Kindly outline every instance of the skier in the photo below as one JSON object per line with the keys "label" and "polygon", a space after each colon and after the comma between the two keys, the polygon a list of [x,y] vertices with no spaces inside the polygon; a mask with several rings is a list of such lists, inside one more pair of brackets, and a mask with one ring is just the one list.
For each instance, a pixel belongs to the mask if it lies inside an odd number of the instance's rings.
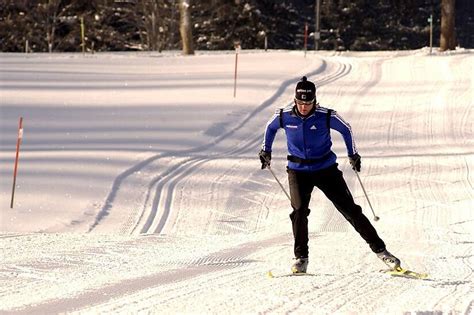
{"label": "skier", "polygon": [[331,149],[332,143],[330,133],[331,128],[342,134],[353,170],[360,172],[361,166],[361,158],[356,149],[350,125],[335,111],[324,107],[320,107],[316,100],[316,86],[304,76],[296,85],[294,103],[283,109],[277,110],[266,126],[262,148],[259,154],[262,169],[270,166],[272,146],[278,128],[283,128],[286,134],[288,153],[288,164],[287,169],[290,192],[292,211],[290,215],[294,239],[294,249],[295,261],[291,268],[293,273],[306,273],[308,262],[308,216],[310,212],[309,205],[312,191],[315,186],[321,190],[337,209],[369,245],[372,251],[386,264],[392,269],[400,268],[400,260],[389,252],[373,226],[362,212],[361,207],[355,203],[341,172],[337,166],[335,153]]}

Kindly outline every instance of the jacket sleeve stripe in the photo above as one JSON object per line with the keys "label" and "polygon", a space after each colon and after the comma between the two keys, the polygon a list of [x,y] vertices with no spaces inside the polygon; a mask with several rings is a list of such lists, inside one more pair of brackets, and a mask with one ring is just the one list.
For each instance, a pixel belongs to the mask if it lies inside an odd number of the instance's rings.
{"label": "jacket sleeve stripe", "polygon": [[331,127],[341,133],[344,139],[347,149],[349,155],[351,155],[357,153],[357,151],[353,135],[351,126],[336,112],[333,112],[333,116],[336,120],[336,124],[331,124]]}
{"label": "jacket sleeve stripe", "polygon": [[271,152],[272,146],[274,140],[279,127],[279,114],[274,114],[271,119],[267,122],[265,129],[263,141],[262,145],[262,149],[267,152]]}

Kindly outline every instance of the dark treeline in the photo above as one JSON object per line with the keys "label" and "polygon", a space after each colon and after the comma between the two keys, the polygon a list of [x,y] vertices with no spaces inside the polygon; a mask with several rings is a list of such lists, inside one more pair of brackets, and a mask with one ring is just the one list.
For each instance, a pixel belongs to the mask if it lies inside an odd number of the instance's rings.
{"label": "dark treeline", "polygon": [[[39,1],[17,0],[0,0],[0,49],[4,52],[14,52],[25,51],[26,40],[31,51],[39,52],[56,51],[81,51],[81,19],[83,20],[86,50],[104,51],[149,50],[157,51],[181,49],[179,26],[180,17],[179,0],[47,0]],[[264,48],[265,38],[269,49],[302,49],[304,41],[304,24],[308,24],[308,34],[315,31],[315,0],[284,0],[280,1],[260,0],[191,0],[192,29],[194,48],[198,50],[231,50],[238,41],[244,49]],[[415,49],[429,45],[429,16],[434,15],[434,46],[439,46],[440,30],[440,0],[321,0],[320,14],[321,40],[318,48],[328,50],[380,50]],[[456,0],[456,39],[459,47],[474,48],[474,0]],[[310,36],[307,49],[314,49],[314,39]]]}

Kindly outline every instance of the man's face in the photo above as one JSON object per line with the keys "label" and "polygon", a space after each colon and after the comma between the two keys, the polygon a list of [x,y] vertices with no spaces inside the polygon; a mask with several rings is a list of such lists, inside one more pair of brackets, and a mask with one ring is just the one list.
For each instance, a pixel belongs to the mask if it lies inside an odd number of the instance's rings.
{"label": "man's face", "polygon": [[312,101],[307,102],[299,100],[295,100],[296,105],[299,113],[304,116],[308,115],[308,114],[312,109],[314,105],[314,102]]}

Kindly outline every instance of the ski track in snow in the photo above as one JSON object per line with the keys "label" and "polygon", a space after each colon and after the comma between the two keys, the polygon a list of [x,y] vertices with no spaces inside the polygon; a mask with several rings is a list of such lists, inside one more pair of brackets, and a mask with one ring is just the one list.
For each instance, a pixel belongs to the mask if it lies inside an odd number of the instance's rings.
{"label": "ski track in snow", "polygon": [[[213,157],[197,157],[191,159],[190,165],[182,166],[176,168],[176,172],[170,172],[171,176],[159,181],[166,183],[157,186],[152,209],[152,213],[153,217],[147,220],[157,220],[156,216],[158,205],[161,205],[162,211],[159,212],[163,214],[159,218],[160,222],[155,229],[151,229],[153,233],[161,233],[171,212],[171,204],[174,197],[174,191],[175,187],[185,180],[187,176],[193,175],[193,171],[196,172],[202,171],[196,167],[201,165],[211,160]],[[254,131],[248,140],[239,143],[227,151],[217,153],[215,158],[234,158],[239,156],[248,154],[252,155],[255,151],[261,141],[261,135],[254,136]],[[216,143],[226,139],[240,129],[245,127],[245,123],[264,109],[270,105],[273,105],[275,99],[291,86],[298,79],[296,78],[284,82],[277,93],[251,113],[248,118],[231,132],[222,136]],[[348,73],[348,65],[339,64],[335,73],[330,74],[318,81],[321,86],[338,79]],[[310,72],[308,76],[316,75],[325,70],[326,64],[324,63],[322,67]],[[149,233],[148,229],[144,228],[141,233]],[[211,195],[218,194],[218,191],[212,191]],[[165,195],[164,200],[161,197]]]}
{"label": "ski track in snow", "polygon": [[[474,56],[471,51],[457,54],[428,56],[421,52],[327,53],[303,59],[299,54],[283,52],[243,54],[240,83],[243,88],[240,99],[223,102],[230,108],[231,116],[216,115],[217,121],[199,121],[203,142],[190,129],[187,138],[176,131],[165,135],[171,140],[167,149],[136,154],[107,174],[109,190],[100,190],[105,197],[102,207],[95,201],[81,202],[88,210],[70,214],[71,225],[58,224],[49,228],[38,227],[49,215],[38,216],[38,222],[0,236],[4,257],[0,265],[0,306],[3,313],[176,313],[355,313],[366,314],[447,313],[471,314],[474,302],[472,241],[474,194],[471,166],[474,162],[474,128],[472,123],[473,81],[471,77]],[[372,203],[381,219],[375,226],[390,249],[412,270],[430,273],[429,280],[422,281],[389,277],[378,272],[383,267],[343,218],[319,191],[313,193],[310,220],[310,270],[315,277],[265,278],[266,271],[285,272],[291,262],[292,240],[288,216],[289,202],[269,174],[260,170],[257,156],[264,125],[275,109],[291,102],[294,83],[304,74],[317,82],[320,105],[336,109],[352,126],[363,161],[362,177]],[[101,85],[112,90],[121,86],[120,77],[139,79],[141,70],[148,83],[130,80],[128,94],[115,97],[118,104],[132,101],[141,88],[169,88],[175,99],[173,80],[181,80],[184,87],[197,88],[191,82],[202,76],[195,99],[189,96],[184,100],[203,105],[214,76],[221,76],[232,54],[210,54],[183,59],[179,56],[156,58],[161,67],[150,71],[144,66],[152,56],[110,54],[93,57],[111,64],[120,63],[117,82],[112,85],[92,81],[75,86],[74,77],[90,76],[87,66],[68,78],[68,66],[82,65],[81,58],[56,55],[48,59],[40,55],[28,60],[41,78],[56,72],[41,67],[46,64],[69,79],[61,83],[66,93],[87,99],[80,90],[89,91],[93,100],[101,98],[95,92]],[[24,55],[12,55],[0,63],[0,72],[12,75],[12,81],[2,76],[6,108],[2,110],[2,124],[15,114],[15,106],[21,106],[21,98],[12,92],[22,89],[41,95],[52,83],[23,79],[21,65]],[[346,161],[342,140],[332,131],[334,148],[339,157],[339,164],[356,200],[370,218],[366,200]],[[275,140],[273,161],[278,177],[287,185],[284,170],[285,145],[281,133]],[[47,144],[33,139],[30,152],[25,139],[25,168],[39,145],[47,156]],[[15,219],[13,211],[5,211],[3,226]],[[17,205],[18,216],[32,206],[27,197],[25,206]],[[280,60],[286,70],[274,68],[271,58]],[[2,152],[0,167],[3,176],[7,159]],[[3,151],[12,144],[2,137],[0,144]],[[197,105],[204,117],[213,110]],[[110,75],[100,67],[96,74],[100,78]],[[60,233],[30,233],[49,229]],[[170,82],[161,82],[161,74],[170,77]],[[263,94],[254,93],[255,85],[262,88]],[[7,198],[2,185],[2,202]],[[221,84],[230,87],[230,78]],[[13,133],[2,126],[2,133]],[[171,123],[163,128],[175,128]]]}
{"label": "ski track in snow", "polygon": [[[138,223],[132,228],[132,232],[138,230],[138,226],[146,211],[151,206],[146,204],[150,201],[151,190],[155,190],[150,212],[147,219],[140,231],[142,233],[160,233],[164,226],[170,214],[170,206],[174,188],[197,166],[213,159],[220,159],[226,157],[233,157],[244,154],[253,153],[261,140],[261,135],[255,136],[254,132],[249,135],[245,134],[244,137],[251,138],[239,143],[236,147],[230,148],[223,152],[213,152],[211,156],[198,156],[204,152],[209,151],[213,147],[231,137],[238,131],[245,128],[247,123],[270,105],[274,105],[275,101],[284,93],[288,94],[292,91],[294,82],[298,80],[299,76],[283,82],[277,92],[246,116],[241,123],[228,132],[216,139],[208,145],[190,150],[187,152],[175,152],[168,154],[174,157],[179,156],[184,159],[162,171],[160,175],[148,184],[148,192],[142,212],[131,216],[127,223],[133,222],[133,217],[139,217]],[[152,163],[161,163],[162,155],[158,155],[136,165],[119,176],[113,186],[113,189],[107,199],[106,205],[99,213],[90,231],[94,229],[102,219],[109,215],[113,210],[110,209],[116,195],[121,185],[126,185],[125,181],[129,175],[132,175],[145,167],[152,167]],[[351,67],[345,64],[337,63],[334,72],[325,75],[316,81],[319,87],[332,82],[349,73]],[[314,76],[322,73],[324,74],[328,64],[324,61],[317,69],[313,70],[306,74],[308,76]],[[126,233],[130,227],[128,223],[121,231]]]}

